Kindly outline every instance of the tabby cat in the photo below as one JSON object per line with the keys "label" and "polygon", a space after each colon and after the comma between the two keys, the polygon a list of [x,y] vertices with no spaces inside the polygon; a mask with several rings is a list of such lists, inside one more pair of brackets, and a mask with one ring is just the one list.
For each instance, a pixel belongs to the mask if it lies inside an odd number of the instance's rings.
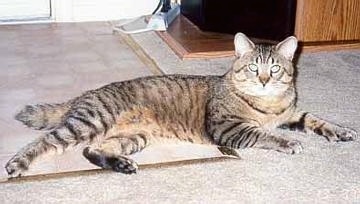
{"label": "tabby cat", "polygon": [[153,76],[126,81],[112,83],[95,90],[91,90],[76,98],[64,103],[54,104],[46,104],[27,106],[16,115],[16,119],[33,129],[46,130],[44,134],[23,148],[10,159],[6,166],[7,173],[12,177],[19,176],[27,169],[34,159],[53,150],[63,151],[72,146],[83,142],[89,145],[83,150],[83,154],[90,162],[103,168],[129,174],[138,171],[137,163],[126,156],[140,151],[149,145],[159,142],[171,140],[187,141],[197,143],[221,146],[236,149],[250,147],[269,149],[290,154],[300,153],[303,149],[301,143],[296,140],[289,140],[272,133],[272,129],[284,125],[307,132],[313,132],[326,138],[330,141],[350,141],[356,139],[357,133],[353,130],[330,123],[309,113],[296,110],[296,93],[294,83],[294,69],[292,61],[297,45],[297,38],[289,37],[277,45],[263,44],[255,44],[242,33],[238,33],[235,37],[235,46],[236,58],[231,69],[222,76],[187,76],[181,75]]}

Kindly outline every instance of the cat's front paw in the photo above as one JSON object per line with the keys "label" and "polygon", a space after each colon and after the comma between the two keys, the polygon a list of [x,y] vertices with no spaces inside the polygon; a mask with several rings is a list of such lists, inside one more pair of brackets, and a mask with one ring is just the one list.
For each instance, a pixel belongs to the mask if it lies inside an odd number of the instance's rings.
{"label": "cat's front paw", "polygon": [[20,156],[15,155],[12,159],[9,160],[5,166],[5,168],[7,172],[10,177],[20,177],[22,173],[28,169],[29,163]]}
{"label": "cat's front paw", "polygon": [[337,141],[353,141],[357,139],[358,135],[356,131],[352,129],[348,128],[340,127],[336,127],[334,133],[335,131]]}
{"label": "cat's front paw", "polygon": [[119,172],[126,174],[130,174],[137,173],[138,167],[137,163],[133,160],[126,157],[116,157],[118,158],[109,159],[109,165],[111,166],[114,171]]}

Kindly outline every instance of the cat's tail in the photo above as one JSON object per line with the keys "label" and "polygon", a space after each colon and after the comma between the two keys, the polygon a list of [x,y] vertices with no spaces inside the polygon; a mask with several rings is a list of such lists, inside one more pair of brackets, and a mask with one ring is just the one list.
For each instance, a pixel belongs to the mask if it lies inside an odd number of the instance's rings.
{"label": "cat's tail", "polygon": [[38,130],[50,130],[58,126],[62,123],[64,115],[68,112],[70,108],[70,104],[68,103],[61,103],[59,104],[44,104],[30,105],[26,105],[20,112],[15,115],[15,119],[22,122],[22,123],[31,128]]}

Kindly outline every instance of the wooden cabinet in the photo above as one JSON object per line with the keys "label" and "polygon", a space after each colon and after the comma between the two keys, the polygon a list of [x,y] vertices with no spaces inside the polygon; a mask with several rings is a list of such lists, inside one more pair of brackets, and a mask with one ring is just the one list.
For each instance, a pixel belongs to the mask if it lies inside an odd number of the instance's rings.
{"label": "wooden cabinet", "polygon": [[301,41],[305,43],[316,43],[320,44],[325,42],[329,43],[333,42],[334,43],[341,42],[343,43],[360,40],[360,0],[297,0],[297,5],[295,29],[295,34],[299,39]]}
{"label": "wooden cabinet", "polygon": [[[309,52],[324,51],[346,49],[360,49],[360,0],[292,0],[296,3],[295,28],[294,34],[300,41],[299,51],[304,52]],[[166,32],[158,33],[181,58],[206,58],[232,56],[234,54],[233,35],[205,32],[201,30],[187,19],[182,16],[176,19]]]}

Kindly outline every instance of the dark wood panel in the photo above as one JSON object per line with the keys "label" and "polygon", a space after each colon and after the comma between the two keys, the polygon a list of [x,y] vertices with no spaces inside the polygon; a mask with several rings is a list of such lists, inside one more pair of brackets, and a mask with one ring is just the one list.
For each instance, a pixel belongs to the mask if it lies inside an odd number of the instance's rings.
{"label": "dark wood panel", "polygon": [[295,34],[301,41],[308,42],[335,41],[344,40],[360,40],[360,0],[298,0],[296,18]]}

